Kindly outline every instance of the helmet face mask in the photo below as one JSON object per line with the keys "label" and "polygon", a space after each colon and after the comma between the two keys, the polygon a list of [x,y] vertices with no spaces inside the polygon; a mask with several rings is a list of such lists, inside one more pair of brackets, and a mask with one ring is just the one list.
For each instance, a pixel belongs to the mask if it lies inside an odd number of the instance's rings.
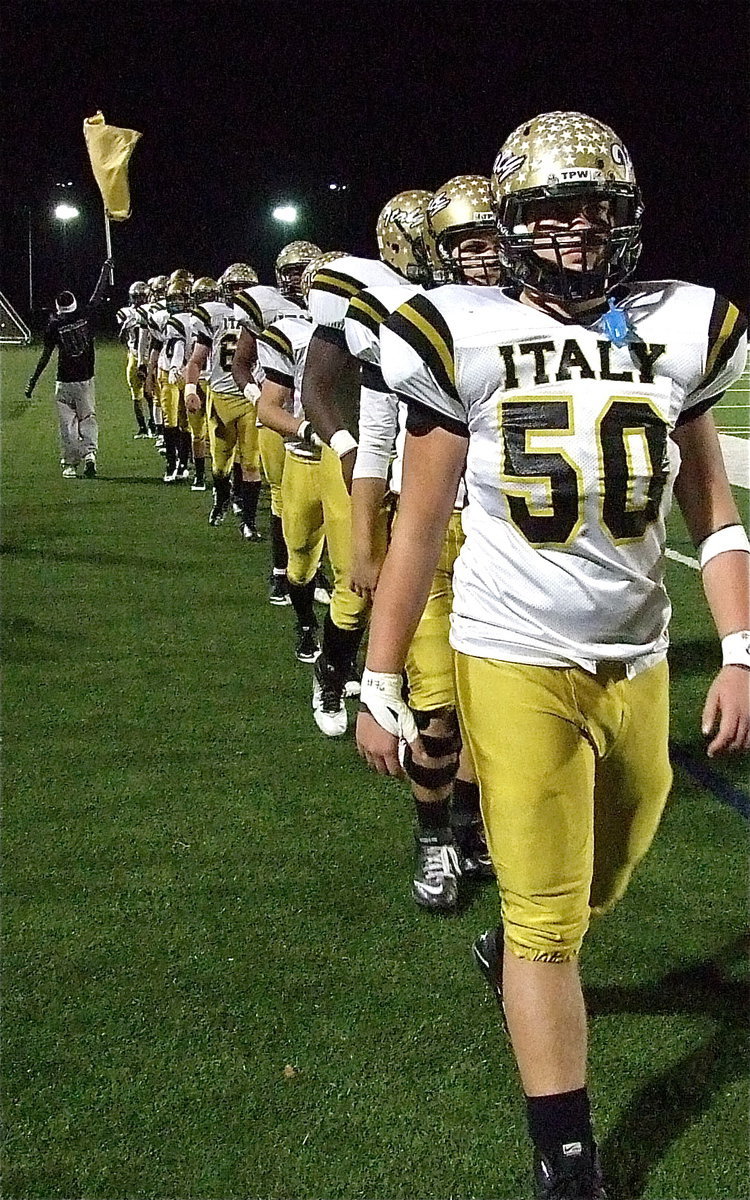
{"label": "helmet face mask", "polygon": [[163,299],[165,298],[169,281],[167,276],[162,275],[151,277],[148,281],[149,293],[149,297],[151,301]]}
{"label": "helmet face mask", "polygon": [[310,262],[320,256],[323,251],[315,244],[307,241],[297,240],[282,248],[277,257],[275,264],[275,275],[278,289],[286,298],[301,304],[304,300],[302,285],[303,275]]}
{"label": "helmet face mask", "polygon": [[224,299],[231,303],[234,293],[259,282],[257,273],[249,264],[239,262],[230,265],[220,277],[218,282],[220,291]]}
{"label": "helmet face mask", "polygon": [[491,182],[493,205],[497,217],[502,262],[512,283],[564,303],[601,300],[634,272],[640,252],[643,205],[628,152],[610,128],[581,113],[547,113],[519,127],[507,139],[496,159]]}
{"label": "helmet face mask", "polygon": [[166,299],[167,308],[170,314],[182,313],[188,310],[190,305],[190,288],[185,279],[178,279],[170,284],[167,290]]}
{"label": "helmet face mask", "polygon": [[494,285],[499,283],[502,272],[494,212],[491,203],[489,178],[478,175],[464,175],[454,177],[436,191],[427,207],[427,224],[434,242],[436,265],[436,280],[465,284]]}
{"label": "helmet face mask", "polygon": [[207,301],[215,301],[219,293],[219,286],[217,282],[210,277],[205,276],[203,277],[198,277],[194,282],[191,289],[191,301],[196,304],[201,304]]}
{"label": "helmet face mask", "polygon": [[133,305],[138,305],[143,303],[148,300],[149,294],[149,286],[145,281],[137,280],[132,283],[128,290],[129,299]]}

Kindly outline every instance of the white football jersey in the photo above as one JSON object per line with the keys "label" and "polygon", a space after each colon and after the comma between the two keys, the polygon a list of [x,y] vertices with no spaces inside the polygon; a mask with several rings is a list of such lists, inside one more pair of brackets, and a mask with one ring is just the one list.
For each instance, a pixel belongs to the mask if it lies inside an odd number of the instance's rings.
{"label": "white football jersey", "polygon": [[468,502],[463,519],[466,541],[455,569],[451,643],[459,651],[483,658],[595,669],[598,661],[623,661],[634,671],[665,655],[670,607],[663,580],[666,521],[680,454],[670,435],[677,425],[706,411],[743,371],[747,352],[745,323],[735,307],[710,289],[676,281],[632,283],[617,307],[629,322],[629,342],[619,347],[607,338],[601,318],[588,326],[564,322],[524,304],[497,289],[447,286],[413,298],[394,313],[381,331],[381,369],[386,383],[408,401],[410,427],[436,423],[468,439],[466,474]]}
{"label": "white football jersey", "polygon": [[343,255],[340,259],[336,259],[320,268],[314,276],[308,297],[308,309],[315,323],[331,330],[341,330],[340,344],[343,345],[343,328],[348,305],[353,296],[366,288],[397,286],[413,286],[395,271],[379,260]]}
{"label": "white football jersey", "polygon": [[211,357],[211,367],[209,382],[211,390],[221,395],[242,396],[242,391],[238,387],[232,375],[232,363],[238,340],[240,330],[232,308],[222,301],[207,301],[192,312],[190,329],[193,340],[209,348]]}
{"label": "white football jersey", "polygon": [[[304,416],[300,398],[302,378],[307,350],[314,330],[313,322],[307,314],[298,309],[296,316],[285,316],[274,322],[265,330],[258,335],[258,360],[266,378],[290,390],[289,412],[301,420]],[[320,459],[320,449],[290,438],[287,442],[287,448],[297,456],[307,459]]]}
{"label": "white football jersey", "polygon": [[282,295],[279,289],[266,285],[256,284],[248,287],[234,294],[234,314],[239,326],[247,329],[256,336],[262,332],[271,324],[283,316],[298,316],[301,311],[300,306]]}

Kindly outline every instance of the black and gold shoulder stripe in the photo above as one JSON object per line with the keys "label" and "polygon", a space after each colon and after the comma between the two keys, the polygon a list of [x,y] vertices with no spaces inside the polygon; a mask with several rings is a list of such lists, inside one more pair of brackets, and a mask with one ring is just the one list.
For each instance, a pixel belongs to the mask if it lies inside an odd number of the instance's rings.
{"label": "black and gold shoulder stripe", "polygon": [[363,284],[343,272],[322,268],[315,274],[312,284],[313,288],[329,292],[348,299],[363,290]]}
{"label": "black and gold shoulder stripe", "polygon": [[181,323],[174,317],[170,317],[168,323],[168,327],[175,331],[178,337],[182,338],[186,335],[184,329]]}
{"label": "black and gold shoulder stripe", "polygon": [[389,328],[409,344],[428,366],[441,388],[454,399],[459,399],[456,387],[453,339],[450,331],[442,315],[425,295],[416,295],[393,314],[389,322]]}
{"label": "black and gold shoulder stripe", "polygon": [[262,329],[264,324],[261,311],[255,299],[241,292],[234,293],[233,300],[234,304],[240,308],[250,319],[257,329]]}
{"label": "black and gold shoulder stripe", "polygon": [[389,310],[379,300],[365,292],[357,295],[351,299],[347,312],[347,316],[363,325],[376,335],[378,335],[380,326],[389,316]]}
{"label": "black and gold shoulder stripe", "polygon": [[747,320],[731,302],[718,294],[715,299],[709,323],[706,366],[706,370],[701,384],[702,388],[713,382],[730,359],[747,327]]}
{"label": "black and gold shoulder stripe", "polygon": [[212,323],[210,313],[202,306],[198,306],[194,311],[194,316],[201,321],[210,329]]}
{"label": "black and gold shoulder stripe", "polygon": [[290,339],[280,329],[270,328],[262,332],[259,336],[260,340],[282,353],[290,359],[294,359],[294,351]]}

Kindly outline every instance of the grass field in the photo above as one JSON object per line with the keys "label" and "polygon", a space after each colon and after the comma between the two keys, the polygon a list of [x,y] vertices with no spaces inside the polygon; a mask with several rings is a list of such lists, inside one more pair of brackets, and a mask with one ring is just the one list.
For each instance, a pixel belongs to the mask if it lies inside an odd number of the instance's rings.
{"label": "grass field", "polygon": [[[527,1197],[530,1168],[516,1077],[494,1008],[468,955],[472,939],[498,916],[494,887],[479,890],[456,917],[441,920],[416,909],[409,898],[411,854],[410,806],[402,785],[379,780],[360,767],[350,739],[326,742],[310,719],[310,670],[293,660],[290,611],[266,604],[267,546],[245,546],[231,522],[216,530],[206,525],[209,497],[160,484],[162,464],[151,443],[134,442],[120,347],[106,346],[99,355],[100,480],[60,479],[50,370],[30,403],[22,396],[37,350],[7,350],[2,353],[4,706],[5,1118],[4,1197],[108,1200],[494,1200]],[[657,843],[620,908],[591,934],[584,956],[584,975],[592,1018],[592,1088],[598,1132],[615,1200],[737,1200],[748,1195],[744,825],[737,813],[680,770]],[[674,604],[673,737],[686,759],[704,763],[699,710],[718,657],[696,570],[675,561],[668,567]],[[722,429],[747,427],[747,378],[718,414]],[[746,786],[742,763],[716,761],[717,785]],[[688,558],[693,550],[676,519],[669,544]]]}

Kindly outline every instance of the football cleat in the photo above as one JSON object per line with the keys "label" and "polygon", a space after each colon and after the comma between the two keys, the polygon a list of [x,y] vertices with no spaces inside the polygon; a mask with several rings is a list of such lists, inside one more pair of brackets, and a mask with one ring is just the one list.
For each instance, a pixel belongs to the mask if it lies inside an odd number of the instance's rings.
{"label": "football cleat", "polygon": [[472,954],[477,965],[484,975],[496,1001],[503,1012],[502,979],[503,947],[502,926],[486,931],[476,939],[472,946]]}
{"label": "football cleat", "polygon": [[144,429],[145,430],[140,430],[133,435],[133,440],[141,440],[148,439],[152,436],[149,431]]}
{"label": "football cleat", "polygon": [[288,590],[288,581],[285,573],[278,574],[274,571],[271,577],[269,592],[269,601],[272,605],[279,606],[289,606],[291,601]]}
{"label": "football cleat", "polygon": [[170,471],[168,468],[163,477],[163,482],[169,484],[176,482],[178,476],[178,472],[176,467]]}
{"label": "football cleat", "polygon": [[481,817],[466,824],[453,824],[453,830],[454,836],[462,857],[462,872],[465,876],[477,879],[489,879],[494,878],[495,874],[488,848]]}
{"label": "football cleat", "polygon": [[234,515],[241,516],[243,511],[241,502],[238,497],[232,496],[231,503],[231,508]]}
{"label": "football cleat", "polygon": [[295,647],[295,656],[299,661],[307,663],[314,663],[320,654],[320,648],[317,636],[317,631],[315,626],[308,626],[298,625],[297,630],[297,639]]}
{"label": "football cleat", "polygon": [[347,673],[347,677],[344,686],[344,697],[350,699],[358,697],[361,692],[361,679],[356,664],[352,664]]}
{"label": "football cleat", "polygon": [[195,479],[191,486],[191,491],[196,492],[204,492],[208,489],[204,479]]}
{"label": "football cleat", "polygon": [[429,832],[423,831],[416,833],[417,865],[412,885],[412,898],[421,906],[434,911],[450,911],[455,909],[458,901],[458,883],[461,871],[458,852],[450,829]]}
{"label": "football cleat", "polygon": [[536,1187],[536,1200],[607,1200],[599,1156],[595,1142],[590,1145],[574,1142],[563,1145],[560,1163],[554,1164],[536,1150],[534,1158],[534,1175]]}
{"label": "football cleat", "polygon": [[314,601],[320,604],[327,605],[331,602],[332,585],[323,571],[320,567],[316,573],[315,580]]}
{"label": "football cleat", "polygon": [[96,462],[93,455],[90,454],[85,457],[84,464],[83,477],[87,479],[95,479],[97,476]]}
{"label": "football cleat", "polygon": [[258,543],[263,541],[263,535],[254,525],[243,522],[240,526],[240,532],[243,540],[253,543]]}
{"label": "football cleat", "polygon": [[189,479],[189,467],[186,465],[179,465],[176,469],[175,476],[176,481],[185,481]]}
{"label": "football cleat", "polygon": [[222,524],[227,514],[228,506],[225,502],[221,502],[215,500],[209,514],[208,522],[210,526],[218,526]]}
{"label": "football cleat", "polygon": [[71,465],[64,465],[62,472],[62,477],[68,479],[73,478],[77,478],[77,472],[75,467]]}
{"label": "football cleat", "polygon": [[315,664],[312,702],[313,714],[317,727],[328,737],[340,737],[347,731],[348,717],[344,701],[344,693],[343,682],[334,667],[321,655]]}

